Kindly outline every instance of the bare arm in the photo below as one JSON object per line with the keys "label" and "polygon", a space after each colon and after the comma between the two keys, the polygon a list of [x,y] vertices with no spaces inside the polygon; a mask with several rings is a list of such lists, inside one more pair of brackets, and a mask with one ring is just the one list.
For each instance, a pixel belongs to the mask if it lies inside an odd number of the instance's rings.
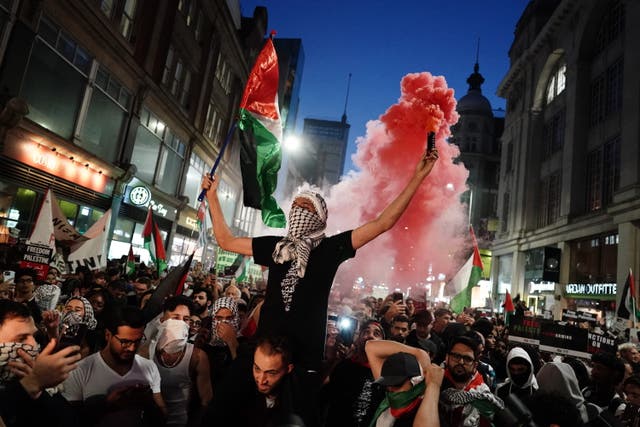
{"label": "bare arm", "polygon": [[233,235],[229,227],[225,221],[224,217],[217,194],[218,183],[219,181],[217,177],[212,178],[207,174],[203,179],[202,184],[202,188],[207,190],[206,195],[208,202],[213,225],[213,229],[216,240],[218,244],[222,249],[243,255],[252,256],[252,239],[247,237],[237,237]]}
{"label": "bare arm", "polygon": [[381,375],[382,366],[387,357],[400,352],[404,352],[414,355],[419,362],[425,358],[429,359],[427,353],[423,350],[394,341],[386,340],[368,340],[365,346],[365,350],[374,379],[378,379]]}
{"label": "bare arm", "polygon": [[404,189],[382,212],[376,219],[365,224],[355,229],[352,233],[352,247],[357,250],[384,232],[393,227],[405,210],[426,176],[428,176],[438,158],[437,149],[429,153],[425,153],[419,162],[413,175]]}
{"label": "bare arm", "polygon": [[168,413],[168,411],[162,396],[161,393],[153,393],[152,396],[154,402],[161,412],[165,418],[167,417]]}
{"label": "bare arm", "polygon": [[201,406],[206,407],[212,399],[213,396],[212,387],[210,376],[210,370],[209,361],[205,353],[201,349],[195,348],[194,349],[193,355],[195,359],[195,364],[196,384],[200,400]]}
{"label": "bare arm", "polygon": [[425,373],[426,388],[424,396],[414,419],[413,427],[440,427],[438,408],[439,396],[444,373],[444,369],[434,364],[430,364],[425,367],[422,362],[420,363]]}

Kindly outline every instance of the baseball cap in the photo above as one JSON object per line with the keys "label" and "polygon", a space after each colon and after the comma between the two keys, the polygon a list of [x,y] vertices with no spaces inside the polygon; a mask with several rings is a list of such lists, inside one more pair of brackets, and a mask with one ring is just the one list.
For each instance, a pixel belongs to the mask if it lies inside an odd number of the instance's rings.
{"label": "baseball cap", "polygon": [[398,386],[408,379],[421,375],[420,367],[416,358],[411,354],[403,352],[399,352],[388,357],[383,364],[381,371],[381,377],[376,380],[375,383],[385,386]]}

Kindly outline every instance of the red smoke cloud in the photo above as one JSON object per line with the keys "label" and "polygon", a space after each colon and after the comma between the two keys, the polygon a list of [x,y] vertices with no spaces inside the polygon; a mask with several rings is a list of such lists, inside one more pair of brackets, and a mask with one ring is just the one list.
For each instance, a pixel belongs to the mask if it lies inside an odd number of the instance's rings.
{"label": "red smoke cloud", "polygon": [[366,136],[358,139],[353,161],[360,168],[360,172],[352,172],[330,190],[327,200],[329,211],[327,235],[359,226],[376,217],[403,189],[413,172],[426,147],[427,131],[436,131],[436,144],[440,157],[432,172],[425,180],[405,213],[393,228],[358,251],[356,257],[341,266],[336,279],[343,292],[350,289],[356,278],[362,276],[366,283],[386,283],[391,290],[396,287],[404,289],[425,281],[430,263],[434,274],[445,273],[449,279],[460,264],[455,256],[468,237],[467,207],[460,203],[460,195],[465,191],[468,172],[462,164],[454,164],[453,160],[459,155],[458,147],[447,143],[446,138],[450,136],[449,127],[458,121],[453,90],[447,87],[445,79],[424,72],[406,75],[401,81],[401,98],[376,121],[368,122]]}

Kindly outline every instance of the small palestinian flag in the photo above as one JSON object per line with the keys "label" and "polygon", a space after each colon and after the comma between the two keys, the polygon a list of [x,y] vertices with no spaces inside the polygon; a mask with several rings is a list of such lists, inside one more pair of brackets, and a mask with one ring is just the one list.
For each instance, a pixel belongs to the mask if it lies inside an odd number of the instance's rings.
{"label": "small palestinian flag", "polygon": [[144,246],[149,252],[150,256],[156,267],[159,277],[167,268],[167,263],[165,250],[163,246],[163,240],[159,229],[153,218],[152,210],[150,206],[144,225],[142,236],[144,240]]}

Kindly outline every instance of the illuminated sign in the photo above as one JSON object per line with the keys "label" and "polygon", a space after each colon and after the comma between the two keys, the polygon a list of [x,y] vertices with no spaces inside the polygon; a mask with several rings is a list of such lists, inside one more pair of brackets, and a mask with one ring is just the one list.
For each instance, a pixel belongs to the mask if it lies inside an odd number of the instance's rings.
{"label": "illuminated sign", "polygon": [[591,295],[616,295],[617,287],[617,283],[597,283],[593,284],[567,284],[565,287],[566,294]]}
{"label": "illuminated sign", "polygon": [[529,284],[530,288],[530,293],[543,292],[551,292],[555,291],[555,283],[553,282],[548,282],[534,283],[532,282]]}
{"label": "illuminated sign", "polygon": [[130,203],[136,206],[146,206],[151,199],[151,194],[150,190],[143,186],[137,186],[132,188],[129,194]]}
{"label": "illuminated sign", "polygon": [[98,166],[91,164],[87,161],[76,158],[68,153],[62,155],[54,143],[24,131],[16,129],[12,129],[7,137],[7,141],[4,145],[3,154],[20,162],[42,171],[73,183],[100,193],[106,194],[110,192],[112,183],[108,176],[101,170],[97,170]]}

